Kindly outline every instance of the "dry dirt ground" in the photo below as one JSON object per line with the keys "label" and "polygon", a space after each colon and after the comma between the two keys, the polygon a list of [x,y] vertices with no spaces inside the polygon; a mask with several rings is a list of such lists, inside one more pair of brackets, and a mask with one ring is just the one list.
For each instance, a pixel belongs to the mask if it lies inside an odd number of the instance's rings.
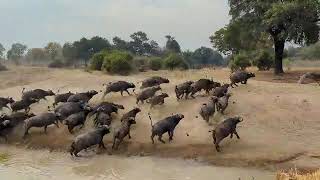
{"label": "dry dirt ground", "polygon": [[[320,167],[320,133],[319,112],[320,102],[320,87],[314,84],[301,85],[293,83],[279,83],[260,81],[253,79],[247,84],[231,90],[232,94],[231,103],[224,115],[216,114],[211,120],[210,126],[200,118],[196,118],[200,105],[209,98],[201,95],[194,99],[177,101],[174,94],[174,86],[189,79],[193,80],[208,77],[221,82],[228,82],[229,71],[225,69],[214,70],[210,69],[168,72],[164,71],[142,73],[125,77],[121,76],[110,76],[98,72],[88,73],[81,70],[62,70],[41,68],[19,67],[0,73],[0,96],[11,96],[17,99],[21,99],[21,91],[23,87],[29,89],[40,88],[63,92],[71,91],[80,92],[93,89],[102,90],[102,83],[118,80],[127,80],[137,84],[145,78],[155,75],[159,75],[169,78],[171,82],[162,86],[163,92],[167,92],[170,96],[163,106],[150,110],[148,104],[138,105],[143,111],[137,116],[137,123],[131,131],[132,139],[126,139],[118,151],[112,153],[113,155],[126,156],[134,155],[168,157],[192,159],[216,165],[227,166],[257,167],[271,170],[294,167],[306,169],[312,169]],[[46,148],[56,151],[67,151],[71,142],[76,135],[92,128],[92,120],[87,120],[86,127],[72,135],[68,133],[67,129],[63,126],[58,129],[54,126],[49,128],[47,136],[43,133],[43,129],[33,129],[30,136],[25,141],[21,139],[23,129],[18,129],[15,136],[10,138],[9,144],[31,148]],[[176,128],[174,142],[162,144],[157,141],[155,145],[151,145],[150,134],[150,122],[147,115],[150,111],[155,122],[173,113],[183,113],[185,117]],[[241,115],[245,121],[239,125],[238,132],[241,138],[240,140],[226,138],[221,144],[221,154],[215,151],[209,131],[219,122],[226,118]],[[119,112],[115,119],[114,127],[118,124],[122,114],[136,106],[135,101],[135,96],[127,96],[123,97],[119,94],[108,94],[104,100],[122,104],[127,108]],[[52,104],[52,96],[48,102],[42,99],[39,104],[31,105],[32,112],[39,113],[47,110],[47,106]],[[111,135],[107,135],[104,140],[107,147],[107,152],[99,152],[107,155],[111,153]],[[101,101],[101,93],[90,100],[91,105]],[[168,141],[167,134],[163,138]],[[137,87],[136,91],[141,90]]]}

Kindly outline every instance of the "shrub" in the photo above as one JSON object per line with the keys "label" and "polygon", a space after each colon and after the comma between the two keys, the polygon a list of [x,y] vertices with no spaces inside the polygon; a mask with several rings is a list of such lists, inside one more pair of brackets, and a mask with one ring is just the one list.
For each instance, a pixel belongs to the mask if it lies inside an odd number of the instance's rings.
{"label": "shrub", "polygon": [[171,70],[176,69],[188,69],[188,65],[185,61],[182,56],[181,56],[177,54],[173,53],[168,56],[168,57],[164,59],[164,67]]}
{"label": "shrub", "polygon": [[0,71],[4,71],[8,70],[7,67],[0,63]]}
{"label": "shrub", "polygon": [[258,67],[259,71],[266,71],[270,70],[270,69],[273,65],[274,61],[273,59],[273,55],[268,51],[266,50],[264,50],[257,53],[256,58],[255,57],[253,64]]}
{"label": "shrub", "polygon": [[235,71],[241,69],[241,70],[245,70],[246,68],[251,66],[251,63],[250,63],[248,55],[246,53],[242,52],[243,53],[240,53],[234,56],[232,60],[231,60],[229,65],[232,71]]}
{"label": "shrub", "polygon": [[94,54],[94,55],[90,60],[90,69],[93,70],[98,70],[100,71],[102,67],[104,59],[107,54],[103,52],[98,53]]}
{"label": "shrub", "polygon": [[51,68],[61,68],[65,66],[63,62],[60,60],[56,60],[54,61],[50,63],[49,63],[48,67]]}
{"label": "shrub", "polygon": [[161,69],[162,67],[162,63],[163,63],[161,58],[151,58],[149,61],[149,65],[151,70],[157,71]]}
{"label": "shrub", "polygon": [[283,61],[284,66],[286,67],[288,71],[290,71],[292,66],[292,62],[290,58],[285,58]]}
{"label": "shrub", "polygon": [[143,72],[149,69],[149,59],[147,57],[137,56],[139,57],[135,57],[133,60],[134,67],[138,70],[138,71]]}
{"label": "shrub", "polygon": [[102,69],[110,73],[113,73],[123,75],[127,75],[133,70],[132,65],[132,60],[133,58],[129,53],[125,52],[118,51],[114,51],[109,54],[105,56],[104,61],[102,67]]}
{"label": "shrub", "polygon": [[301,56],[302,59],[315,60],[319,60],[320,58],[320,41],[316,43],[306,47],[301,48],[299,51],[298,55]]}

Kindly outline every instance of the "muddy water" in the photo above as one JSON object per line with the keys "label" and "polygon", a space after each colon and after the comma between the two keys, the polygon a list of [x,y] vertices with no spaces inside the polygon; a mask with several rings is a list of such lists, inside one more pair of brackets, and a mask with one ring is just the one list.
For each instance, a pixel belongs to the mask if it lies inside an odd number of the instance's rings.
{"label": "muddy water", "polygon": [[210,179],[224,179],[237,180],[240,178],[243,180],[248,180],[253,178],[261,180],[274,179],[274,172],[270,172],[251,169],[229,168],[215,167],[190,161],[177,160],[171,159],[163,159],[148,157],[124,157],[104,155],[99,155],[93,154],[85,157],[77,158],[72,158],[69,154],[60,152],[50,152],[46,150],[28,150],[11,147],[4,145],[0,145],[0,179],[20,180],[21,179],[30,180],[37,179],[66,179],[71,180],[75,179],[79,180],[84,179],[118,179],[123,180],[128,179],[132,180],[136,179],[143,180],[161,180],[168,179],[172,180],[189,179],[205,180]]}

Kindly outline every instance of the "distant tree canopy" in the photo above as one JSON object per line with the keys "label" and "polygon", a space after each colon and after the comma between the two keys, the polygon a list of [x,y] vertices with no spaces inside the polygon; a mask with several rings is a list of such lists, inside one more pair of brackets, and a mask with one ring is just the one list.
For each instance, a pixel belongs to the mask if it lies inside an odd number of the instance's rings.
{"label": "distant tree canopy", "polygon": [[26,59],[30,62],[31,61],[35,61],[39,62],[45,60],[47,58],[47,54],[45,49],[41,48],[31,48],[33,49],[29,49],[26,55]]}
{"label": "distant tree canopy", "polygon": [[117,50],[128,51],[135,55],[139,55],[139,56],[143,55],[152,56],[157,56],[161,54],[159,51],[159,46],[157,42],[153,40],[149,40],[149,39],[146,33],[141,31],[139,31],[130,35],[131,41],[128,42],[118,37],[117,36],[113,38],[113,48]]}
{"label": "distant tree canopy", "polygon": [[66,61],[70,62],[75,61],[77,54],[76,55],[77,51],[73,44],[68,42],[69,43],[65,43],[63,46],[62,51],[63,57],[64,57]]}
{"label": "distant tree canopy", "polygon": [[[174,69],[178,68],[183,69],[187,68],[204,67],[203,65],[214,65],[218,66],[225,65],[223,57],[216,51],[211,48],[201,47],[193,51],[189,51],[183,52],[178,42],[170,35],[166,36],[167,41],[164,47],[161,48],[157,42],[149,39],[146,33],[141,31],[130,34],[130,40],[126,41],[117,36],[112,39],[112,44],[105,38],[97,36],[90,38],[82,38],[73,42],[65,42],[62,47],[58,42],[49,42],[44,48],[31,48],[25,53],[27,47],[21,44],[14,44],[7,54],[8,58],[16,61],[25,55],[26,62],[29,63],[46,63],[50,62],[50,67],[75,66],[83,64],[84,61],[87,66],[87,61],[90,60],[90,68],[93,70],[105,70],[114,73],[119,70],[127,73],[130,71],[155,70],[159,70],[165,68],[170,69]],[[109,59],[118,59],[116,60],[106,62],[105,57],[113,57]],[[120,65],[127,66],[122,69],[117,69]],[[125,60],[121,60],[121,58],[125,58]]]}
{"label": "distant tree canopy", "polygon": [[60,44],[56,42],[50,42],[44,47],[46,48],[44,48],[46,52],[50,58],[51,60],[55,60],[56,58],[62,50],[62,48]]}
{"label": "distant tree canopy", "polygon": [[213,50],[213,49],[205,47],[201,47],[201,48],[195,50],[192,56],[194,60],[193,59],[193,64],[200,64],[205,65],[209,64],[214,65],[219,65],[217,66],[223,65],[223,58],[218,52]]}
{"label": "distant tree canopy", "polygon": [[4,46],[0,43],[0,59],[3,58],[5,50]]}
{"label": "distant tree canopy", "polygon": [[166,35],[168,36],[164,36],[168,39],[167,40],[165,48],[167,52],[168,51],[172,53],[181,53],[181,48],[179,44],[175,39],[175,38],[170,35]]}
{"label": "distant tree canopy", "polygon": [[129,46],[128,42],[125,42],[127,41],[121,39],[121,38],[116,36],[116,37],[113,38],[113,48],[119,50],[129,51]]}
{"label": "distant tree canopy", "polygon": [[24,54],[27,49],[27,46],[19,43],[14,43],[16,44],[12,44],[11,48],[7,53],[7,59],[14,61],[16,63],[18,63],[18,60],[23,57]]}
{"label": "distant tree canopy", "polygon": [[246,47],[246,42],[260,40],[267,34],[267,39],[271,38],[273,42],[275,58],[275,74],[283,73],[283,69],[282,62],[284,51],[285,42],[292,41],[298,44],[311,44],[317,42],[319,38],[319,26],[316,24],[319,22],[320,8],[320,0],[287,0],[277,1],[273,0],[269,1],[253,0],[229,0],[230,9],[229,13],[232,18],[226,27],[218,31],[210,38],[213,44],[220,52],[227,53],[238,53],[239,49],[244,51],[252,46],[250,42]]}
{"label": "distant tree canopy", "polygon": [[102,50],[107,49],[111,49],[111,45],[107,39],[97,36],[95,36],[90,39],[84,38],[82,38],[78,41],[76,41],[72,43],[66,43],[64,44],[62,49],[62,53],[66,60],[71,61],[75,59],[82,60],[86,62],[96,53],[100,52]]}

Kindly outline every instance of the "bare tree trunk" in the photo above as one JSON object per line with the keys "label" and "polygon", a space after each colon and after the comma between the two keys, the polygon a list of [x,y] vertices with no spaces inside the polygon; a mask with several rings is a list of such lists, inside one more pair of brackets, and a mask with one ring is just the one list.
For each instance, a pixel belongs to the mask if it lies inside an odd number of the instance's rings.
{"label": "bare tree trunk", "polygon": [[280,37],[279,39],[276,35],[276,37],[274,37],[274,42],[275,58],[275,63],[274,74],[276,74],[276,75],[284,73],[283,68],[283,57],[285,44],[285,40],[282,40]]}

